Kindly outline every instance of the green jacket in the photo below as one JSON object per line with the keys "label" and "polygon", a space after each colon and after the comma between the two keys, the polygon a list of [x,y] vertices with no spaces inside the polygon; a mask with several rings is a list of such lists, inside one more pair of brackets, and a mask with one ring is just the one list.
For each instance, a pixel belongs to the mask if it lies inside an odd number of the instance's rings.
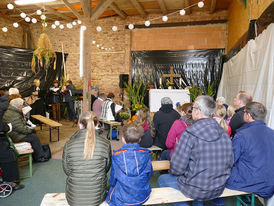
{"label": "green jacket", "polygon": [[12,131],[8,134],[11,138],[13,142],[20,142],[22,138],[26,137],[26,135],[32,133],[32,130],[26,127],[26,123],[23,117],[23,113],[18,109],[10,105],[6,111],[3,116],[3,120],[2,121],[6,123],[11,123],[12,125]]}
{"label": "green jacket", "polygon": [[110,143],[107,139],[100,136],[96,134],[95,148],[92,159],[88,160],[84,160],[84,146],[86,135],[86,129],[83,129],[76,132],[65,145],[63,153],[63,167],[64,171],[67,176],[66,185],[66,197],[68,202],[70,206],[98,206],[105,200],[107,185],[107,173],[110,168],[111,160],[111,148]]}

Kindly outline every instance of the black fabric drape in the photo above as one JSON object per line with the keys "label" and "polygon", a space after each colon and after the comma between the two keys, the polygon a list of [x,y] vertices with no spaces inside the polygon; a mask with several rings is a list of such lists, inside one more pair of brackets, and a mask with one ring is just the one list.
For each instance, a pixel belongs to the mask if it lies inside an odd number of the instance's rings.
{"label": "black fabric drape", "polygon": [[[5,88],[15,87],[19,89],[20,93],[23,97],[31,95],[32,91],[33,79],[40,79],[41,83],[40,89],[46,92],[53,82],[57,77],[60,81],[64,74],[64,67],[62,57],[62,52],[56,52],[57,57],[56,68],[54,71],[53,66],[53,59],[52,59],[50,68],[45,69],[45,66],[41,68],[36,65],[36,73],[32,72],[31,67],[31,63],[34,50],[20,48],[8,47],[0,47],[0,89]],[[67,56],[69,54],[65,54],[65,61]]]}
{"label": "black fabric drape", "polygon": [[[181,74],[182,82],[182,87],[184,88],[193,84],[199,88],[207,88],[210,84],[214,83],[214,90],[216,95],[219,84],[221,79],[222,71],[222,56],[225,50],[221,49],[210,49],[208,50],[193,50],[171,51],[134,51],[131,53],[132,61],[132,75],[133,81],[146,81],[149,85],[153,85],[157,88],[159,88],[159,80],[163,74],[170,74],[170,67],[173,66],[175,74]],[[166,82],[169,81],[169,78],[162,78],[162,87],[167,89]],[[179,78],[174,78],[175,88],[179,88]]]}

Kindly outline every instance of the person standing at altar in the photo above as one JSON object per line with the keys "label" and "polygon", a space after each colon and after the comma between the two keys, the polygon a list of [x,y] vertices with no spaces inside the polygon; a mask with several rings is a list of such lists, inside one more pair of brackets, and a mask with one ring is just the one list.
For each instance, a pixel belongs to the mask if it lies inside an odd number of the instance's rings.
{"label": "person standing at altar", "polygon": [[153,120],[154,125],[156,133],[155,136],[153,145],[155,145],[165,150],[167,149],[165,142],[166,142],[167,136],[169,131],[175,120],[177,120],[180,118],[180,114],[176,111],[173,108],[173,104],[172,100],[168,97],[163,97],[161,100],[161,108],[155,114]]}
{"label": "person standing at altar", "polygon": [[77,118],[76,117],[74,108],[75,100],[75,86],[73,85],[71,80],[67,80],[65,85],[62,89],[61,92],[64,96],[64,100],[65,100],[69,117],[69,120],[72,121],[77,122]]}

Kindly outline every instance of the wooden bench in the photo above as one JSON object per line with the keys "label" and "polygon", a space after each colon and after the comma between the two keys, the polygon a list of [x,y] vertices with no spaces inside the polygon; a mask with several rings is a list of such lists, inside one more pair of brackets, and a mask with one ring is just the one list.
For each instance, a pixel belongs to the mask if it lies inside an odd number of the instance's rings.
{"label": "wooden bench", "polygon": [[30,149],[22,151],[18,151],[16,148],[16,143],[14,144],[10,137],[7,137],[9,142],[15,153],[17,157],[18,160],[19,157],[26,158],[24,157],[28,158],[29,170],[29,174],[28,176],[20,177],[22,179],[30,177],[32,177],[32,153],[34,152],[33,149]]}
{"label": "wooden bench", "polygon": [[102,123],[104,124],[102,125],[106,124],[110,126],[109,135],[110,140],[112,140],[112,135],[113,127],[116,127],[117,129],[117,140],[118,138],[118,133],[119,135],[118,126],[121,126],[121,122],[114,121],[110,121],[98,120]]}
{"label": "wooden bench", "polygon": [[[59,140],[59,127],[63,125],[62,124],[50,119],[40,115],[32,115],[31,114],[32,118],[36,119],[45,124],[49,126],[49,132],[50,138],[50,142],[52,142],[51,133],[51,129],[57,129],[58,133],[58,142]],[[42,125],[41,128],[42,130]]]}
{"label": "wooden bench", "polygon": [[[194,200],[183,195],[180,191],[170,187],[164,187],[160,188],[152,188],[152,190],[149,198],[147,202],[142,205],[148,205],[163,204],[179,202],[193,201]],[[44,197],[41,203],[41,206],[69,206],[66,199],[65,194],[66,193],[49,193],[44,196]],[[250,194],[245,192],[235,190],[231,190],[226,188],[225,189],[220,197],[227,197],[236,196],[237,200],[237,206],[240,206],[242,202],[243,203],[240,197],[241,195],[245,195]],[[153,171],[166,170],[170,169],[170,162],[168,161],[152,161],[152,163]],[[254,206],[255,198],[253,193],[251,196],[251,205]],[[106,206],[108,205],[105,201],[99,206]]]}

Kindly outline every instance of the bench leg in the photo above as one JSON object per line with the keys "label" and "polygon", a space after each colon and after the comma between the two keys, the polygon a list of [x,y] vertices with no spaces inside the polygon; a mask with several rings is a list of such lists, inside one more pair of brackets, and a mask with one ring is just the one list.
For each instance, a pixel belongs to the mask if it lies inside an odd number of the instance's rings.
{"label": "bench leg", "polygon": [[112,140],[112,125],[110,125],[110,132],[109,137],[110,135],[110,140]]}
{"label": "bench leg", "polygon": [[30,152],[29,157],[29,174],[31,178],[32,176],[32,155]]}
{"label": "bench leg", "polygon": [[[241,196],[236,196],[237,202],[237,206],[241,206],[242,205],[247,206],[249,205],[245,203],[241,198]],[[255,206],[255,195],[253,194],[249,195],[242,195],[248,197],[248,200],[250,197],[250,200],[251,206]]]}
{"label": "bench leg", "polygon": [[57,127],[58,133],[58,142],[59,140],[59,127]]}

